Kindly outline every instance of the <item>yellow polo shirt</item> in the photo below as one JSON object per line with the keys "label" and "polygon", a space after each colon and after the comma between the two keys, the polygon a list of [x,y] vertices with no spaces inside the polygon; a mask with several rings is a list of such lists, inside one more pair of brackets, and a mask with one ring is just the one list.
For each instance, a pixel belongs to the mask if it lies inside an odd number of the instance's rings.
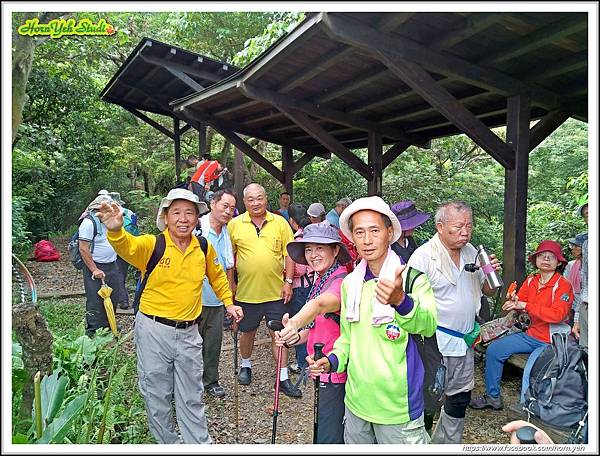
{"label": "yellow polo shirt", "polygon": [[236,300],[248,303],[261,303],[281,299],[281,292],[283,284],[284,258],[287,254],[286,248],[288,243],[293,241],[293,233],[288,223],[283,217],[271,213],[267,211],[264,222],[260,230],[255,226],[247,212],[231,220],[227,226],[236,258],[236,267],[238,275],[238,282],[236,294]]}
{"label": "yellow polo shirt", "polygon": [[[158,316],[174,320],[195,320],[202,312],[201,296],[203,281],[206,274],[217,297],[227,306],[232,304],[232,294],[225,274],[220,264],[215,250],[209,241],[206,260],[197,237],[193,236],[185,252],[181,252],[169,236],[168,229],[163,232],[165,239],[165,251],[162,257],[150,275],[140,301],[140,311],[146,314]],[[153,252],[156,241],[155,235],[133,236],[122,229],[117,232],[108,232],[107,239],[120,257],[145,273],[146,266]]]}

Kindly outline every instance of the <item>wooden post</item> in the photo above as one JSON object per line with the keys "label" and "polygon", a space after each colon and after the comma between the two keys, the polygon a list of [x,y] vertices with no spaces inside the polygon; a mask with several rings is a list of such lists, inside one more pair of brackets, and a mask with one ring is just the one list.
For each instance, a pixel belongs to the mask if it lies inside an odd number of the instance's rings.
{"label": "wooden post", "polygon": [[520,95],[508,97],[507,126],[507,144],[514,150],[515,158],[515,169],[505,169],[504,218],[503,263],[503,273],[504,283],[508,285],[513,281],[522,282],[525,277],[525,263],[527,207],[528,165],[530,146],[530,132],[529,128],[530,116],[530,98]]}
{"label": "wooden post", "polygon": [[368,182],[368,195],[371,196],[375,195],[382,196],[382,175],[383,171],[382,160],[383,151],[381,134],[373,131],[369,131],[368,138],[368,162],[372,175]]}
{"label": "wooden post", "polygon": [[234,153],[235,157],[234,166],[234,191],[236,198],[236,206],[240,212],[244,211],[243,197],[244,181],[244,165],[243,153],[236,147],[234,147]]}
{"label": "wooden post", "polygon": [[173,128],[174,136],[175,162],[176,183],[180,181],[181,167],[181,159],[180,155],[181,149],[180,138],[181,140],[180,127],[180,122],[179,118],[174,117],[173,120],[174,130]]}
{"label": "wooden post", "polygon": [[293,152],[292,147],[283,145],[282,148],[282,165],[284,177],[284,185],[285,191],[289,193],[291,199],[293,196],[293,179],[294,173]]}
{"label": "wooden post", "polygon": [[198,135],[199,141],[198,140],[199,150],[198,148],[199,157],[197,158],[201,159],[202,155],[206,153],[210,153],[207,150],[207,125],[204,123],[200,123],[200,128],[198,131]]}

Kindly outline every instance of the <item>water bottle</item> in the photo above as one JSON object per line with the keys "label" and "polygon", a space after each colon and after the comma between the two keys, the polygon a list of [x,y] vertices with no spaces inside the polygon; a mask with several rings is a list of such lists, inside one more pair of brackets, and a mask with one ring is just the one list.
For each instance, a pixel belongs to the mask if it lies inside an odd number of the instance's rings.
{"label": "water bottle", "polygon": [[503,287],[503,282],[492,264],[488,254],[483,245],[479,245],[477,251],[477,257],[479,261],[480,267],[485,274],[488,285],[491,289],[497,289]]}

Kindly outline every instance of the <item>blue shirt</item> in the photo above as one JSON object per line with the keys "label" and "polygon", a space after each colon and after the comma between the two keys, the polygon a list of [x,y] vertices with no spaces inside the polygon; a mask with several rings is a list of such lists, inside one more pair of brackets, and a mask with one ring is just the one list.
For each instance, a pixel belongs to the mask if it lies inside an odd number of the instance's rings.
{"label": "blue shirt", "polygon": [[282,208],[278,209],[278,213],[288,221],[289,221],[289,214],[287,209],[280,209]]}
{"label": "blue shirt", "polygon": [[337,212],[336,213],[335,208],[329,211],[326,216],[326,220],[332,225],[333,225],[338,228],[339,228],[339,216]]}
{"label": "blue shirt", "polygon": [[[224,271],[233,268],[234,262],[232,246],[226,226],[223,226],[219,235],[210,227],[209,218],[209,214],[205,214],[201,219],[202,233],[212,245],[216,251],[218,260]],[[211,287],[207,277],[205,277],[203,285],[202,296],[202,305],[208,307],[217,307],[223,305],[223,302],[219,300]]]}

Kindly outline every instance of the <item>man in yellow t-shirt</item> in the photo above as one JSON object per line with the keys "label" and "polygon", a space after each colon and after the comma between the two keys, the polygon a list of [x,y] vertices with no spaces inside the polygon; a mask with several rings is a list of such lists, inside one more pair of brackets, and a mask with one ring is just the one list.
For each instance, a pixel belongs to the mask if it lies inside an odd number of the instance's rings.
{"label": "man in yellow t-shirt", "polygon": [[[139,311],[135,318],[135,339],[139,387],[146,404],[149,428],[158,443],[211,443],[202,401],[203,393],[202,375],[203,371],[202,340],[198,328],[202,307],[201,294],[204,277],[208,277],[212,289],[226,307],[226,311],[238,322],[243,318],[242,309],[232,304],[232,293],[225,274],[212,245],[208,242],[206,256],[198,239],[192,234],[200,214],[207,211],[207,206],[190,191],[183,189],[173,189],[161,202],[157,217],[157,226],[164,237],[164,251],[160,260],[146,278],[146,285],[141,295]],[[97,215],[108,230],[107,238],[119,256],[146,274],[146,267],[160,238],[152,235],[132,236],[123,229],[123,215],[118,205],[103,203]],[[180,437],[175,430],[172,421],[173,414],[171,400],[173,394]]]}
{"label": "man in yellow t-shirt", "polygon": [[[244,317],[239,326],[241,333],[240,341],[241,367],[238,380],[243,386],[251,383],[251,363],[250,358],[257,328],[264,316],[268,320],[281,320],[292,295],[292,281],[294,270],[294,263],[287,254],[286,245],[293,240],[293,234],[289,225],[284,218],[266,210],[267,200],[265,189],[258,184],[252,183],[244,189],[243,196],[246,212],[231,220],[227,226],[236,258],[236,267],[238,279],[235,301],[243,310]],[[297,398],[302,396],[302,392],[290,382],[286,366],[280,370],[280,389],[288,396]],[[273,358],[277,358],[278,347],[274,344],[274,335],[271,331]],[[284,347],[282,357],[287,361],[287,349]]]}

